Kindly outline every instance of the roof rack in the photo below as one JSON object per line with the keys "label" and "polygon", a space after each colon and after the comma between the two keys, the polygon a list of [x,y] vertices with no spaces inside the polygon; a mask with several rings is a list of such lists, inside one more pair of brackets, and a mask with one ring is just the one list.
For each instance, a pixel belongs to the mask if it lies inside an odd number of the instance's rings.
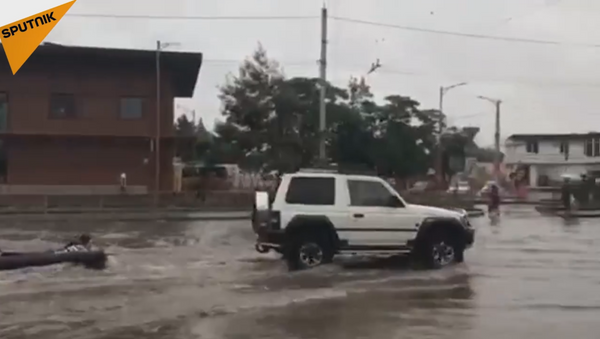
{"label": "roof rack", "polygon": [[316,167],[306,168],[302,168],[297,172],[308,173],[331,173],[351,175],[362,175],[377,176],[377,172],[373,170],[366,168],[362,166],[350,165],[351,166],[345,165],[338,166],[337,164],[334,164],[330,166]]}
{"label": "roof rack", "polygon": [[342,168],[338,170],[338,174],[355,175],[378,176],[378,174],[376,171],[367,169],[354,169]]}
{"label": "roof rack", "polygon": [[338,173],[338,171],[334,169],[315,168],[302,168],[297,172],[308,173]]}

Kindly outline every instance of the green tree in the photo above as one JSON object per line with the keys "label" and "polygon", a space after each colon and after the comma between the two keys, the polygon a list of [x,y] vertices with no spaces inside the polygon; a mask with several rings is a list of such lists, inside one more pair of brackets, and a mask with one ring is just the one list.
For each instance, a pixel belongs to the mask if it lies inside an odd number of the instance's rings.
{"label": "green tree", "polygon": [[189,161],[193,159],[195,150],[196,138],[196,126],[194,122],[188,119],[186,115],[181,115],[183,116],[178,117],[175,123],[175,128],[176,142],[175,140],[176,155],[184,161]]}
{"label": "green tree", "polygon": [[[244,61],[239,69],[238,75],[229,77],[225,85],[220,88],[221,92],[219,96],[223,105],[222,113],[225,118],[225,122],[217,126],[216,131],[219,136],[220,147],[228,148],[226,154],[242,166],[255,170],[261,170],[275,150],[270,148],[276,143],[278,131],[273,129],[277,124],[274,98],[283,79],[283,75],[278,64],[274,61],[268,58],[266,50],[259,45],[252,57]],[[231,146],[224,146],[227,142]]]}
{"label": "green tree", "polygon": [[[210,148],[205,154],[208,161],[215,161],[237,163],[242,167],[258,171],[290,171],[316,163],[319,143],[319,79],[301,77],[286,79],[276,62],[268,58],[266,51],[260,45],[251,57],[242,63],[237,76],[230,76],[221,90],[220,98],[222,102],[224,121],[216,125]],[[346,88],[339,88],[326,83],[326,97],[327,119],[326,141],[328,160],[339,164],[375,170],[383,175],[402,177],[424,174],[432,167],[437,145],[436,134],[444,114],[436,110],[421,110],[419,102],[412,98],[399,95],[389,95],[382,104],[376,102],[364,78],[351,78]],[[446,160],[452,155],[464,153],[463,133],[450,133],[442,138],[446,151],[444,155]]]}

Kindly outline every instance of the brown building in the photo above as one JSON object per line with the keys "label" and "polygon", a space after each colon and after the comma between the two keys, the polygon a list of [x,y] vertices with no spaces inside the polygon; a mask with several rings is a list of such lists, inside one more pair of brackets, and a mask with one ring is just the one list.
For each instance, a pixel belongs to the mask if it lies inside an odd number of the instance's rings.
{"label": "brown building", "polygon": [[92,193],[107,194],[118,190],[121,172],[126,174],[128,191],[140,193],[154,191],[158,168],[155,138],[160,132],[159,171],[160,191],[171,191],[173,183],[173,168],[172,161],[174,153],[173,105],[175,97],[192,97],[202,61],[202,55],[198,53],[160,52],[160,128],[157,132],[157,64],[155,51],[109,49],[65,46],[45,43],[39,47],[16,75],[12,75],[3,50],[0,44],[0,177],[3,193]]}

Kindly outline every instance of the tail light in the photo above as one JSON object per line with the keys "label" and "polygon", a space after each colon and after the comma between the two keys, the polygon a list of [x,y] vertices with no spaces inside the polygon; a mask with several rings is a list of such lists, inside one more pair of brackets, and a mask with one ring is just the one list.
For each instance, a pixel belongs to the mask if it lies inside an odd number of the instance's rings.
{"label": "tail light", "polygon": [[269,227],[273,230],[280,230],[281,228],[281,215],[279,211],[271,211],[269,218]]}

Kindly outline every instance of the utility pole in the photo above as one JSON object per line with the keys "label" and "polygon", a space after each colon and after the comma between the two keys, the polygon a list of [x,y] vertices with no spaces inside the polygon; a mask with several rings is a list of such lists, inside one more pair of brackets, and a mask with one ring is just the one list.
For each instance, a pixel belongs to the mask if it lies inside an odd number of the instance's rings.
{"label": "utility pole", "polygon": [[196,123],[196,115],[195,110],[192,110],[192,124],[194,129],[193,132],[191,144],[191,161],[194,162],[196,161],[196,144],[197,140],[198,130]]}
{"label": "utility pole", "polygon": [[327,163],[326,146],[326,92],[327,82],[326,78],[327,58],[327,9],[324,5],[322,9],[321,18],[321,50],[319,63],[320,75],[320,95],[319,102],[320,100],[319,111],[319,159],[323,166]]}
{"label": "utility pole", "polygon": [[437,136],[437,142],[438,150],[436,160],[436,174],[439,185],[444,181],[443,173],[443,146],[441,140],[441,138],[446,128],[446,118],[443,109],[444,97],[447,92],[454,88],[467,85],[466,81],[449,86],[440,86],[439,93],[439,111],[441,114],[439,122],[439,130]]}
{"label": "utility pole", "polygon": [[500,171],[500,116],[500,109],[501,101],[497,100],[495,104],[496,108],[495,125],[495,150],[496,152],[494,160],[494,167],[496,179],[497,184],[498,182]]}
{"label": "utility pole", "polygon": [[438,185],[442,186],[441,185],[444,179],[443,176],[443,148],[441,140],[445,127],[446,123],[446,119],[443,110],[443,102],[445,91],[444,87],[440,85],[439,94],[439,106],[440,118],[438,124],[439,124],[438,128],[436,142],[437,140],[437,148],[438,148],[435,167],[435,171]]}
{"label": "utility pole", "polygon": [[156,46],[156,131],[154,144],[155,160],[154,204],[157,208],[159,203],[160,189],[160,149],[161,127],[161,77],[160,56],[162,49],[163,49],[176,44],[177,43],[162,42],[157,39]]}
{"label": "utility pole", "polygon": [[495,132],[494,136],[495,142],[495,147],[494,168],[494,176],[497,184],[499,183],[500,173],[500,117],[500,108],[502,101],[497,99],[494,99],[483,96],[478,96],[479,99],[485,100],[490,102],[495,105]]}
{"label": "utility pole", "polygon": [[162,46],[161,41],[157,39],[156,46],[156,131],[154,147],[155,155],[155,175],[154,204],[157,208],[159,204],[160,194],[160,146],[161,124],[161,109],[160,107],[161,103],[160,99],[161,95],[160,58],[160,54]]}

